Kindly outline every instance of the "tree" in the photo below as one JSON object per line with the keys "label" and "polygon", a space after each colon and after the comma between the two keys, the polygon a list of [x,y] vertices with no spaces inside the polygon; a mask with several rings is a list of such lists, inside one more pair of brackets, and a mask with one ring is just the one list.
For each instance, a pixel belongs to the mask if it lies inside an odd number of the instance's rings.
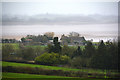
{"label": "tree", "polygon": [[25,37],[21,38],[22,43],[25,42],[25,38],[23,38]]}
{"label": "tree", "polygon": [[92,42],[88,41],[86,47],[85,45],[84,54],[83,53],[84,57],[86,57],[91,58],[95,53],[96,55],[96,51],[94,45],[93,46]]}
{"label": "tree", "polygon": [[98,46],[97,52],[96,56],[95,54],[91,60],[91,67],[94,68],[107,69],[107,64],[109,63],[107,58],[108,58],[106,46],[103,41],[102,39]]}
{"label": "tree", "polygon": [[9,43],[9,40],[7,39],[5,39],[5,43]]}
{"label": "tree", "polygon": [[[120,53],[120,39],[118,42],[118,53]],[[118,61],[118,72],[120,72],[120,61]],[[118,59],[120,59],[120,54],[118,54]]]}
{"label": "tree", "polygon": [[80,36],[79,33],[75,32],[70,32],[69,35],[69,37],[79,37]]}
{"label": "tree", "polygon": [[54,51],[54,46],[50,44],[49,45],[48,43],[47,48],[48,53],[50,53]]}
{"label": "tree", "polygon": [[53,52],[58,53],[62,52],[61,51],[60,41],[59,43],[58,41],[58,37],[54,37],[53,44],[54,42],[53,51]]}
{"label": "tree", "polygon": [[74,57],[71,62],[70,62],[72,67],[79,68],[85,67],[88,66],[88,58],[84,58],[79,56],[75,57]]}
{"label": "tree", "polygon": [[39,56],[42,55],[45,51],[45,49],[44,49],[40,46],[38,46],[34,48],[34,53],[37,55],[35,56]]}
{"label": "tree", "polygon": [[102,55],[104,55],[106,52],[106,45],[105,45],[103,40],[101,40],[100,44],[98,46],[97,54]]}
{"label": "tree", "polygon": [[118,69],[118,45],[116,43],[108,41],[107,43],[106,41],[106,46],[107,54],[106,52],[107,58],[108,62],[107,60],[108,63],[106,65],[107,68],[112,69]]}
{"label": "tree", "polygon": [[10,58],[11,57],[11,53],[14,53],[14,49],[12,45],[8,44],[4,45],[2,45],[2,55],[3,61],[5,58],[5,60]]}
{"label": "tree", "polygon": [[39,38],[40,40],[40,42],[45,43],[47,43],[48,39],[47,36],[44,35]]}
{"label": "tree", "polygon": [[66,55],[70,57],[71,59],[72,57],[72,56],[76,49],[75,47],[69,47],[68,45],[64,45],[62,48],[61,53],[62,55]]}
{"label": "tree", "polygon": [[34,60],[34,59],[36,56],[35,52],[34,54],[34,49],[30,47],[26,47],[22,49],[21,48],[22,58],[25,60]]}
{"label": "tree", "polygon": [[82,51],[79,45],[77,49],[75,52],[74,51],[72,58],[74,57],[81,56],[82,56]]}
{"label": "tree", "polygon": [[46,32],[44,35],[48,37],[49,40],[53,39],[54,35],[54,32]]}

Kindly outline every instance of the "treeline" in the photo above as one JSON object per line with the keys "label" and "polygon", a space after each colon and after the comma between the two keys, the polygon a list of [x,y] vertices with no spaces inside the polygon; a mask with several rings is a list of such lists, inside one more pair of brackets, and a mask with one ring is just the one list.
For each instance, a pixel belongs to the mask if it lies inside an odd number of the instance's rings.
{"label": "treeline", "polygon": [[27,42],[27,39],[31,39],[33,43],[34,42],[38,42],[47,43],[51,38],[52,40],[52,37],[48,37],[45,35],[41,35],[35,36],[33,35],[29,36],[28,34],[28,36],[24,38],[25,37],[21,38],[22,43],[23,42]]}
{"label": "treeline", "polygon": [[32,35],[28,35],[25,37],[21,38],[21,39],[22,42],[26,42],[27,39],[31,39],[33,43],[34,42],[39,42],[46,43],[50,40],[53,40],[54,32],[47,32],[43,35],[36,35],[38,36]]}
{"label": "treeline", "polygon": [[2,39],[2,41],[1,39],[2,43],[15,43],[20,42],[15,39]]}
{"label": "treeline", "polygon": [[113,42],[107,41],[109,42],[104,42],[101,40],[98,44],[98,46],[93,45],[93,43],[89,41],[87,43],[83,49],[81,47],[83,46],[78,46],[76,49],[73,45],[72,47],[70,46],[65,45],[63,46],[60,45],[60,42],[58,42],[58,37],[54,37],[53,42],[53,44],[48,44],[48,46],[43,49],[42,47],[21,47],[20,45],[19,49],[15,50],[12,45],[6,44],[8,45],[2,45],[3,60],[11,60],[20,61],[24,60],[25,61],[29,61],[33,60],[38,64],[48,65],[65,66],[77,68],[88,68],[105,69],[109,69],[118,70],[118,44],[117,42]]}

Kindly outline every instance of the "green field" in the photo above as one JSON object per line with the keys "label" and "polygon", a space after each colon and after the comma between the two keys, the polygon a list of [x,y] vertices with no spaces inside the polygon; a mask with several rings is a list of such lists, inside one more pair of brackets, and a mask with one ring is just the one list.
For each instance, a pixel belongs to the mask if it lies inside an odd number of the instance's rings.
{"label": "green field", "polygon": [[[15,49],[19,49],[19,43],[2,43],[2,45],[8,44],[13,46]],[[43,49],[47,47],[48,46],[40,45],[28,45],[24,47],[30,47],[37,48],[35,47],[43,48]],[[68,46],[71,48],[76,48],[76,50],[78,46]],[[83,48],[84,50],[85,46],[80,46],[82,50]],[[98,42],[93,42],[93,44],[98,44]]]}
{"label": "green field", "polygon": [[[77,80],[75,79],[80,80],[105,80],[103,79],[87,79],[81,78],[77,78],[73,77],[75,78],[71,77],[67,77],[59,76],[55,76],[41,75],[30,74],[16,73],[10,73],[6,72],[8,73],[4,72],[3,71],[2,76],[3,80],[4,78],[15,79],[16,79],[16,80],[21,78],[22,80],[22,78],[25,79],[29,78],[34,79],[35,77],[35,79],[39,78],[37,79],[42,78],[46,78],[47,79],[48,78],[48,80],[49,80],[49,78],[53,78],[54,79],[62,78],[65,80],[75,80],[73,79]],[[65,78],[66,79],[64,79],[64,78]]]}
{"label": "green field", "polygon": [[[98,70],[97,68],[97,70],[93,69],[79,69],[67,68],[63,67],[49,66],[43,65],[29,64],[20,63],[6,62],[2,61],[2,65],[3,67],[6,66],[12,66],[21,67],[19,66],[24,67],[36,67],[44,69],[53,70],[57,70],[70,71],[81,71],[91,73],[100,73],[105,74],[106,72],[102,70]],[[113,71],[112,73],[114,73]]]}
{"label": "green field", "polygon": [[[48,46],[40,45],[26,45],[28,46],[24,46],[26,47],[39,48],[43,50]],[[18,49],[19,49],[19,43],[2,43],[2,45],[8,45],[6,44],[12,45],[15,50]]]}
{"label": "green field", "polygon": [[29,74],[19,73],[15,73],[3,72],[2,75],[3,78],[73,78],[71,77],[67,77],[59,76],[55,76],[41,75]]}
{"label": "green field", "polygon": [[[39,48],[44,49],[48,46],[42,45],[27,45],[24,47],[26,47]],[[15,50],[16,49],[19,49],[19,43],[2,43],[2,45],[7,45],[8,44],[13,46]],[[70,46],[68,47],[73,48],[77,49],[78,46]],[[83,49],[84,49],[85,46],[80,46],[82,50]]]}
{"label": "green field", "polygon": [[[25,47],[40,48],[42,50],[43,50],[48,47],[44,45],[26,45]],[[2,43],[2,45],[8,44],[13,46],[15,50],[16,49],[19,49],[19,43]],[[79,46],[68,46],[71,48],[77,49],[78,47]],[[83,50],[85,47],[86,46],[80,46],[81,49]],[[98,47],[96,46],[95,46],[96,48]],[[62,47],[63,47],[63,46],[62,45]]]}

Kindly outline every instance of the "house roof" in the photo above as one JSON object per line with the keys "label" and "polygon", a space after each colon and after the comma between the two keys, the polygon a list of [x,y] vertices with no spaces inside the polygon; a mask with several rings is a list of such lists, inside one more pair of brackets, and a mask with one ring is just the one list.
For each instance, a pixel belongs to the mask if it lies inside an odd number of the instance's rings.
{"label": "house roof", "polygon": [[61,39],[62,40],[71,39],[69,40],[80,41],[85,41],[85,38],[83,37],[72,36],[72,37],[63,36]]}
{"label": "house roof", "polygon": [[85,38],[83,37],[68,37],[72,40],[79,41],[85,41]]}
{"label": "house roof", "polygon": [[32,41],[32,39],[26,39],[26,41]]}

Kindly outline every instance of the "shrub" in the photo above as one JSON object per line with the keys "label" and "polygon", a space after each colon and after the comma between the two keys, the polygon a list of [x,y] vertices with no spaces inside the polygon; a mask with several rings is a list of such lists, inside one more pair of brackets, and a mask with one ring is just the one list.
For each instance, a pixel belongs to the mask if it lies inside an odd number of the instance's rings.
{"label": "shrub", "polygon": [[71,59],[73,55],[76,50],[76,48],[74,47],[70,47],[66,45],[65,44],[62,48],[61,54],[64,55],[66,55],[70,57]]}
{"label": "shrub", "polygon": [[48,65],[52,65],[55,64],[53,65],[60,64],[67,64],[70,60],[70,58],[69,57],[65,55],[61,55],[61,56],[57,53],[46,53],[42,54],[42,55],[35,58],[35,62],[39,64]]}
{"label": "shrub", "polygon": [[46,53],[42,54],[42,55],[35,58],[35,62],[41,64],[47,65],[58,64],[59,62],[59,54],[55,53]]}
{"label": "shrub", "polygon": [[80,57],[74,57],[71,62],[71,66],[76,68],[80,68],[88,66],[89,62],[89,59]]}
{"label": "shrub", "polygon": [[66,64],[70,61],[70,57],[65,55],[61,56],[60,57],[60,63],[62,64]]}

